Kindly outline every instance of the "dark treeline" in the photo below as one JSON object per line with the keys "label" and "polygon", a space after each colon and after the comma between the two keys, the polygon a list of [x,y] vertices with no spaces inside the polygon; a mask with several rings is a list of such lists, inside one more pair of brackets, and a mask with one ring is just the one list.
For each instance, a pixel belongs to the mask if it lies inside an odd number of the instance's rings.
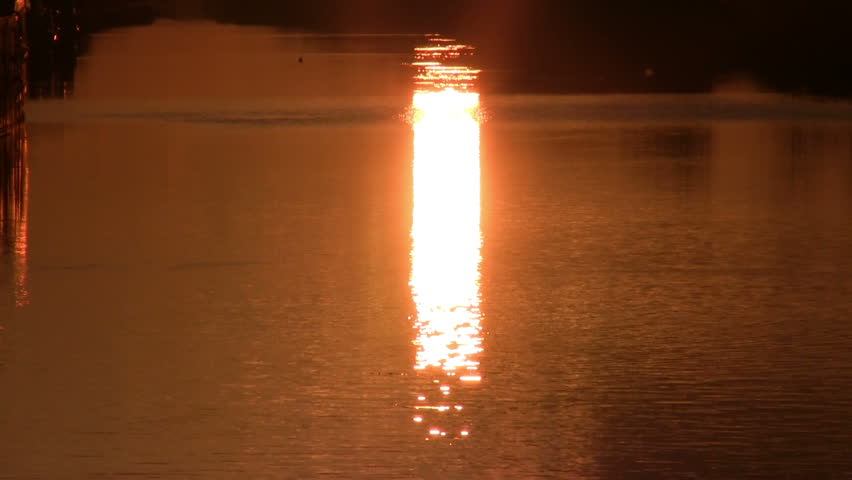
{"label": "dark treeline", "polygon": [[[852,2],[827,0],[688,0],[611,1],[601,0],[432,0],[428,1],[362,0],[78,0],[83,26],[92,31],[119,25],[150,22],[157,16],[180,18],[209,18],[220,22],[271,25],[283,28],[329,32],[444,33],[479,46],[482,66],[493,71],[502,91],[580,92],[705,91],[728,76],[745,74],[769,88],[795,92],[849,96],[852,92],[852,55],[848,48],[848,29],[852,19]],[[68,3],[73,0],[43,0]]]}

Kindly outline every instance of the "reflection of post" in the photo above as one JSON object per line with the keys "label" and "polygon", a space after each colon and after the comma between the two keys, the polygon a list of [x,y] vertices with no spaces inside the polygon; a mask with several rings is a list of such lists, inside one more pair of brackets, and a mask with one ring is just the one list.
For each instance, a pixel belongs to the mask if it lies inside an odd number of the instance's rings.
{"label": "reflection of post", "polygon": [[481,261],[479,124],[477,119],[478,93],[450,91],[419,92],[414,95],[414,162],[413,166],[414,196],[410,285],[417,313],[415,321],[417,351],[415,369],[431,381],[417,395],[415,421],[427,427],[429,434],[426,438],[442,437],[457,438],[468,436],[470,430],[461,413],[463,407],[458,399],[463,386],[480,382],[478,357],[481,350],[479,267]]}
{"label": "reflection of post", "polygon": [[28,199],[29,173],[27,163],[27,139],[23,126],[11,130],[2,140],[2,151],[0,151],[0,257],[11,257],[14,277],[14,292],[16,306],[26,306],[29,301],[27,282],[28,268],[27,258],[28,252]]}

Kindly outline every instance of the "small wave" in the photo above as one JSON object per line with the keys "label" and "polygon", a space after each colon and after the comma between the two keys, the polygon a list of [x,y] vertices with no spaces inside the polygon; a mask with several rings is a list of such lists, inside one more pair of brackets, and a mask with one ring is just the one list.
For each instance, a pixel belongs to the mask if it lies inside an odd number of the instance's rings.
{"label": "small wave", "polygon": [[87,121],[138,121],[262,127],[361,124],[368,124],[398,121],[405,108],[408,98],[376,98],[297,100],[271,100],[263,104],[249,102],[226,105],[213,101],[195,102],[166,101],[147,103],[120,101],[96,102],[78,101],[60,102],[54,101],[34,102],[29,105],[29,121],[35,123],[63,123]]}
{"label": "small wave", "polygon": [[233,261],[231,262],[195,262],[176,264],[169,266],[167,270],[174,271],[197,270],[200,269],[213,269],[264,265],[264,262],[250,261]]}
{"label": "small wave", "polygon": [[155,121],[206,124],[261,126],[293,126],[378,123],[395,120],[398,115],[398,111],[388,108],[372,108],[368,109],[319,110],[310,112],[300,111],[240,112],[184,112],[176,111],[99,114],[95,117],[102,118],[133,120],[151,120]]}
{"label": "small wave", "polygon": [[[852,122],[852,104],[841,102],[822,102],[786,96],[763,94],[750,96],[678,95],[484,95],[479,113],[480,121],[514,124],[531,124],[592,122],[615,123],[654,122],[779,121],[815,121]],[[224,106],[215,103],[183,104],[170,103],[146,104],[131,103],[33,102],[28,106],[28,120],[33,123],[117,120],[259,127],[377,124],[411,121],[410,98],[389,97],[376,99],[331,99],[316,101],[293,102],[272,100],[265,105],[251,104]]]}
{"label": "small wave", "polygon": [[852,105],[840,102],[817,102],[776,95],[759,95],[729,98],[709,95],[589,95],[563,96],[500,96],[485,100],[490,118],[498,122],[519,123],[576,122],[610,122],[614,123],[641,122],[764,121],[778,121],[801,120],[851,122],[852,118]]}

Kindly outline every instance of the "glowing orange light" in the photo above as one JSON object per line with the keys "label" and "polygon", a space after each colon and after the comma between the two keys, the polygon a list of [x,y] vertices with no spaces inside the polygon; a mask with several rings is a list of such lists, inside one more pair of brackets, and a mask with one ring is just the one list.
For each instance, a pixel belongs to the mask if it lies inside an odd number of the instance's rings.
{"label": "glowing orange light", "polygon": [[[482,347],[480,301],[481,232],[480,227],[480,98],[474,87],[479,71],[456,63],[472,53],[473,48],[442,39],[430,39],[430,45],[415,50],[415,90],[412,100],[412,126],[414,133],[413,187],[414,193],[410,286],[416,309],[414,320],[416,353],[415,370],[432,372],[443,378],[434,380],[443,396],[448,396],[452,389],[448,382],[466,377],[457,375],[457,370],[476,371]],[[445,437],[448,433],[434,427],[429,434]],[[449,412],[451,405],[424,408]],[[455,412],[463,408],[456,404]]]}
{"label": "glowing orange light", "polygon": [[435,410],[440,412],[447,411],[448,411],[450,407],[448,406],[415,406],[414,409],[417,410]]}
{"label": "glowing orange light", "polygon": [[414,133],[414,208],[411,288],[417,310],[416,326],[419,331],[416,341],[418,348],[416,369],[435,367],[449,371],[476,365],[475,357],[481,350],[479,299],[479,273],[481,237],[480,230],[480,195],[479,124],[475,114],[479,104],[479,94],[448,89],[440,92],[416,92],[412,101],[415,110]]}
{"label": "glowing orange light", "polygon": [[415,416],[414,418],[413,416],[413,421],[418,423],[423,421],[423,418],[420,416]]}
{"label": "glowing orange light", "polygon": [[415,84],[420,91],[427,91],[438,92],[448,89],[464,92],[474,89],[480,71],[457,63],[473,55],[474,48],[468,45],[456,44],[455,40],[435,37],[429,39],[429,45],[415,48],[415,61],[411,64],[416,67]]}

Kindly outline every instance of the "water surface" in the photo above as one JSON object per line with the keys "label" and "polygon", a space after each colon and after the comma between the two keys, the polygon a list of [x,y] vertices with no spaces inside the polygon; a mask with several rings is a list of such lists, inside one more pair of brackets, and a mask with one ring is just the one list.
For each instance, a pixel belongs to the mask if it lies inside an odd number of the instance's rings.
{"label": "water surface", "polygon": [[[402,67],[414,39],[394,38],[319,40],[252,27],[162,24],[95,36],[90,54],[80,60],[72,99],[29,103],[26,144],[3,142],[0,280],[0,478],[558,478],[613,479],[847,478],[852,476],[852,222],[852,114],[848,106],[769,96],[548,97],[482,96],[487,122],[421,130],[405,121],[411,72]],[[429,361],[446,366],[448,351],[422,347],[428,321],[463,327],[452,349],[469,345],[458,367],[475,366],[479,381],[436,383]],[[442,178],[433,161],[449,157],[469,167]],[[202,56],[207,41],[222,46],[217,56]],[[455,135],[455,151],[434,139]],[[449,405],[447,411],[416,409],[423,405]]]}

